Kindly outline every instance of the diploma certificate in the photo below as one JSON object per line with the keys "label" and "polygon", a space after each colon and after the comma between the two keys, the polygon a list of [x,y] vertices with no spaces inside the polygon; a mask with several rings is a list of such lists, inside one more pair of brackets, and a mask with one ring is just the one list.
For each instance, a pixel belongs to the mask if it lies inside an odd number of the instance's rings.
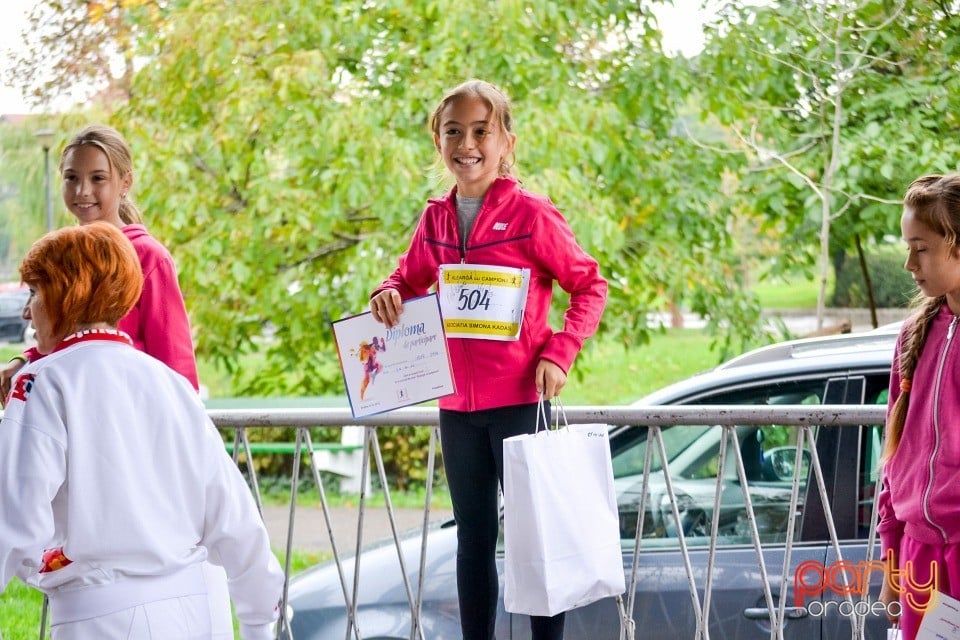
{"label": "diploma certificate", "polygon": [[332,325],[343,377],[352,413],[355,418],[372,415],[452,394],[455,390],[437,294],[432,294],[404,301],[398,325],[389,329],[373,319],[371,311],[335,321]]}
{"label": "diploma certificate", "polygon": [[926,610],[916,636],[917,640],[953,640],[960,639],[960,601],[940,592],[935,593],[936,603]]}

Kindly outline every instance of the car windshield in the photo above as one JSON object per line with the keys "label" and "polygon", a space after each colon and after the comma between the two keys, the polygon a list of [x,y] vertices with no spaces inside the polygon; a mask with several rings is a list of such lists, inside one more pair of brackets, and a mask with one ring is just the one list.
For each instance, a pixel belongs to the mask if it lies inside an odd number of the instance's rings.
{"label": "car windshield", "polygon": [[[681,527],[693,544],[706,544],[710,535],[710,523],[715,506],[720,508],[718,535],[724,542],[750,543],[749,517],[746,511],[745,493],[749,493],[761,539],[768,542],[785,540],[795,470],[800,480],[801,509],[810,468],[810,453],[803,446],[802,457],[797,459],[797,428],[775,425],[739,425],[734,429],[735,440],[727,441],[737,452],[729,450],[721,462],[720,455],[723,428],[716,425],[682,425],[661,427],[664,456],[680,511]],[[624,540],[635,538],[638,522],[638,508],[643,492],[643,474],[651,428],[642,426],[621,428],[611,436],[612,462],[621,520],[621,535]],[[781,405],[822,404],[827,395],[828,379],[819,375],[801,379],[751,380],[745,384],[705,391],[682,400],[681,404]],[[650,472],[643,519],[644,538],[677,539],[678,524],[671,509],[659,446],[653,446],[650,455]],[[738,469],[738,458],[742,463],[747,485],[742,485]],[[718,476],[722,485],[721,498],[716,506]]]}
{"label": "car windshield", "polygon": [[[627,446],[621,446],[614,452],[612,460],[614,479],[643,474],[646,451],[645,444],[648,432],[648,428],[634,428],[634,437],[629,439]],[[717,427],[705,426],[686,426],[682,428],[666,428],[662,430],[662,437],[668,461],[675,460],[699,441],[706,432]],[[660,471],[663,466],[658,453],[655,449],[651,456],[651,471]]]}

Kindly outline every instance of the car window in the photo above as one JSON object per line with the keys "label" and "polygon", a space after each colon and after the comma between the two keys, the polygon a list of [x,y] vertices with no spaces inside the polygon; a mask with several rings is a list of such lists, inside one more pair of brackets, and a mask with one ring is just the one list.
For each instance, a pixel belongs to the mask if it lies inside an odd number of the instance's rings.
{"label": "car window", "polygon": [[[666,461],[680,513],[680,523],[673,515],[658,449],[654,446],[643,526],[644,547],[672,546],[677,544],[678,529],[682,529],[689,545],[708,545],[720,462],[719,452],[722,428],[718,426],[691,426],[682,425],[662,428]],[[797,428],[774,425],[743,425],[735,428],[759,535],[762,542],[784,542],[789,521],[789,508],[794,472],[799,465],[800,479],[800,511],[810,469],[810,453],[804,448],[800,461],[796,460]],[[614,473],[620,513],[621,535],[624,545],[631,545],[636,535],[648,430],[644,427],[635,427],[617,435],[612,447]],[[754,405],[823,404],[828,380],[818,377],[804,380],[777,380],[728,389],[715,390],[687,400],[681,404]],[[752,540],[743,489],[740,482],[736,457],[728,447],[721,475],[723,487],[721,492],[718,537],[720,544],[749,544]],[[800,539],[800,521],[795,526],[795,539]]]}
{"label": "car window", "polygon": [[[866,539],[869,535],[872,527],[873,507],[879,473],[883,425],[869,425],[864,428],[861,445],[859,474],[860,478],[858,498],[857,529],[857,538]],[[886,405],[889,397],[888,378],[881,376],[873,376],[867,380],[864,403],[869,404]]]}

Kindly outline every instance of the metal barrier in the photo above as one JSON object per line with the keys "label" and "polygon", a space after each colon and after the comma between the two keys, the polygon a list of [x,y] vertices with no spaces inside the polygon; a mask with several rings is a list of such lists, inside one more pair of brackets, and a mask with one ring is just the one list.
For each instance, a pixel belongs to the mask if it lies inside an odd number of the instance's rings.
{"label": "metal barrier", "polygon": [[[797,429],[795,461],[802,459],[804,444],[811,453],[810,476],[816,483],[829,527],[830,542],[838,560],[842,557],[815,442],[814,427],[871,425],[884,423],[886,407],[873,405],[857,406],[846,405],[704,406],[577,406],[564,409],[569,424],[645,425],[650,427],[639,502],[633,568],[628,580],[625,613],[632,622],[638,560],[642,545],[645,508],[652,456],[655,452],[665,461],[666,453],[660,427],[674,425],[718,425],[724,428],[720,444],[717,485],[710,532],[709,559],[702,600],[694,576],[683,528],[677,525],[678,542],[683,558],[697,625],[696,639],[709,639],[708,626],[718,523],[721,475],[726,457],[732,452],[744,495],[748,525],[763,585],[771,639],[783,640],[784,621],[789,617],[783,597],[775,604],[768,580],[755,513],[749,496],[747,476],[734,427],[741,425],[776,425]],[[256,450],[250,443],[248,430],[259,427],[296,427],[287,538],[285,542],[286,574],[277,638],[293,637],[286,619],[290,565],[302,451],[314,451],[309,427],[364,426],[362,467],[364,476],[371,471],[371,455],[382,487],[388,487],[376,431],[377,426],[437,426],[437,408],[407,408],[355,421],[348,409],[269,409],[211,410],[207,412],[220,430],[233,430],[233,458],[246,451],[246,470],[258,507],[262,509],[257,478],[252,460]],[[427,479],[418,583],[414,589],[403,557],[389,490],[383,492],[411,614],[410,638],[425,640],[420,620],[429,516],[438,429],[433,428],[429,445]],[[346,639],[362,640],[357,613],[360,562],[354,563],[353,579],[348,579],[333,531],[327,497],[317,464],[311,455],[307,461],[317,489],[347,611]],[[794,522],[797,510],[801,465],[797,464],[794,472],[789,513],[794,515],[788,524],[785,546],[786,557],[780,593],[787,593],[787,574],[794,535]],[[663,464],[663,476],[675,524],[682,519],[667,464]],[[360,493],[356,554],[359,559],[367,492]],[[855,640],[864,638],[863,615],[853,618],[851,635]],[[621,633],[621,640],[633,640],[633,625],[628,625]],[[872,557],[876,537],[871,526],[867,556]],[[844,597],[852,604],[852,597],[848,592]],[[876,522],[875,506],[871,522]]]}
{"label": "metal barrier", "polygon": [[[768,582],[755,515],[747,489],[748,483],[739,447],[727,445],[737,441],[733,426],[774,424],[798,428],[796,459],[800,459],[805,442],[813,455],[811,470],[825,509],[830,531],[830,542],[839,560],[842,556],[816,449],[812,427],[820,425],[850,426],[865,424],[882,424],[885,417],[885,406],[819,405],[776,406],[674,406],[628,407],[600,406],[568,407],[565,412],[569,422],[620,425],[647,425],[651,427],[651,441],[663,460],[666,455],[659,427],[671,425],[719,425],[725,427],[720,450],[720,470],[728,450],[733,452],[746,503],[748,522],[763,584],[772,638],[782,639],[786,612],[784,599],[775,604]],[[364,473],[370,468],[369,455],[374,456],[382,486],[387,486],[375,428],[379,426],[435,426],[439,420],[436,408],[410,408],[356,421],[346,409],[295,409],[264,411],[236,410],[210,411],[211,417],[219,427],[237,429],[237,443],[246,440],[245,429],[254,426],[297,426],[292,497],[296,492],[301,446],[312,450],[308,428],[312,426],[354,425],[367,427],[363,463]],[[435,429],[430,440],[427,491],[419,570],[420,582],[415,593],[410,585],[388,492],[384,496],[410,607],[411,617],[410,638],[424,638],[419,616],[423,586],[424,566],[436,437]],[[678,527],[680,548],[684,558],[692,604],[697,620],[697,638],[708,638],[713,559],[715,555],[719,493],[719,471],[718,488],[714,506],[707,580],[701,602],[682,529]],[[347,638],[362,639],[357,619],[359,563],[355,564],[352,584],[348,584],[333,534],[324,489],[315,465],[311,465],[325,517],[347,611]],[[632,620],[638,556],[640,551],[652,447],[648,444],[635,546],[634,565],[628,588],[626,613]],[[664,476],[674,520],[679,523],[680,515],[669,472],[664,464]],[[800,465],[796,465],[789,513],[796,513],[799,489]],[[286,547],[289,559],[296,509],[292,500]],[[786,564],[791,554],[794,522],[791,518],[786,539]],[[852,638],[863,638],[863,616],[853,621]],[[362,532],[365,497],[362,493],[357,533]],[[285,620],[280,620],[278,638],[284,632]],[[621,637],[632,638],[632,629],[627,629]],[[780,592],[786,593],[786,570]],[[875,542],[872,532],[868,546],[871,550]],[[358,534],[357,554],[361,552]]]}

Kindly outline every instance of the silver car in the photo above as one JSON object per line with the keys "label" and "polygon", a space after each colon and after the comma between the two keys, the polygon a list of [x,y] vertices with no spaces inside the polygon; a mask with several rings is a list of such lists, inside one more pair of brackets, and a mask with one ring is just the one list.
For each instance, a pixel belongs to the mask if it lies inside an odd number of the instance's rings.
{"label": "silver car", "polygon": [[[634,609],[638,638],[671,640],[694,638],[697,624],[676,530],[682,526],[701,599],[718,471],[723,483],[708,635],[714,639],[765,640],[771,636],[768,611],[733,456],[718,470],[720,426],[663,427],[663,439],[681,517],[679,523],[673,516],[661,473],[650,473]],[[799,565],[828,568],[836,560],[820,495],[813,482],[806,482],[811,452],[795,461],[795,430],[776,425],[736,427],[774,603],[786,596],[784,639],[850,638],[850,608],[839,606],[845,599],[828,585],[814,598],[792,592]],[[755,350],[708,371],[662,389],[638,401],[639,405],[885,404],[897,326],[871,332],[787,342]],[[881,433],[879,424],[855,428],[821,426],[816,429],[816,445],[844,561],[855,563],[865,559],[876,485]],[[394,542],[366,549],[361,555],[357,623],[363,638],[381,640],[410,638],[409,606]],[[347,624],[342,587],[334,565],[326,562],[293,577],[288,595],[294,640],[311,640],[344,637]],[[451,520],[429,531],[421,622],[426,639],[460,638],[455,570],[456,526]],[[631,575],[648,429],[641,425],[610,426],[613,465],[621,519],[624,568]],[[620,626],[615,600],[609,599],[567,613],[565,638],[573,639],[618,638]],[[796,464],[801,465],[800,516],[796,522],[787,594],[780,594],[792,479]],[[502,601],[498,605],[496,639],[530,639],[529,619],[505,612]],[[417,583],[421,539],[416,533],[401,543],[412,585]],[[872,613],[866,617],[866,637],[885,637],[886,616]],[[879,592],[882,572],[870,573],[870,603]],[[353,576],[353,560],[345,560],[346,576]]]}

